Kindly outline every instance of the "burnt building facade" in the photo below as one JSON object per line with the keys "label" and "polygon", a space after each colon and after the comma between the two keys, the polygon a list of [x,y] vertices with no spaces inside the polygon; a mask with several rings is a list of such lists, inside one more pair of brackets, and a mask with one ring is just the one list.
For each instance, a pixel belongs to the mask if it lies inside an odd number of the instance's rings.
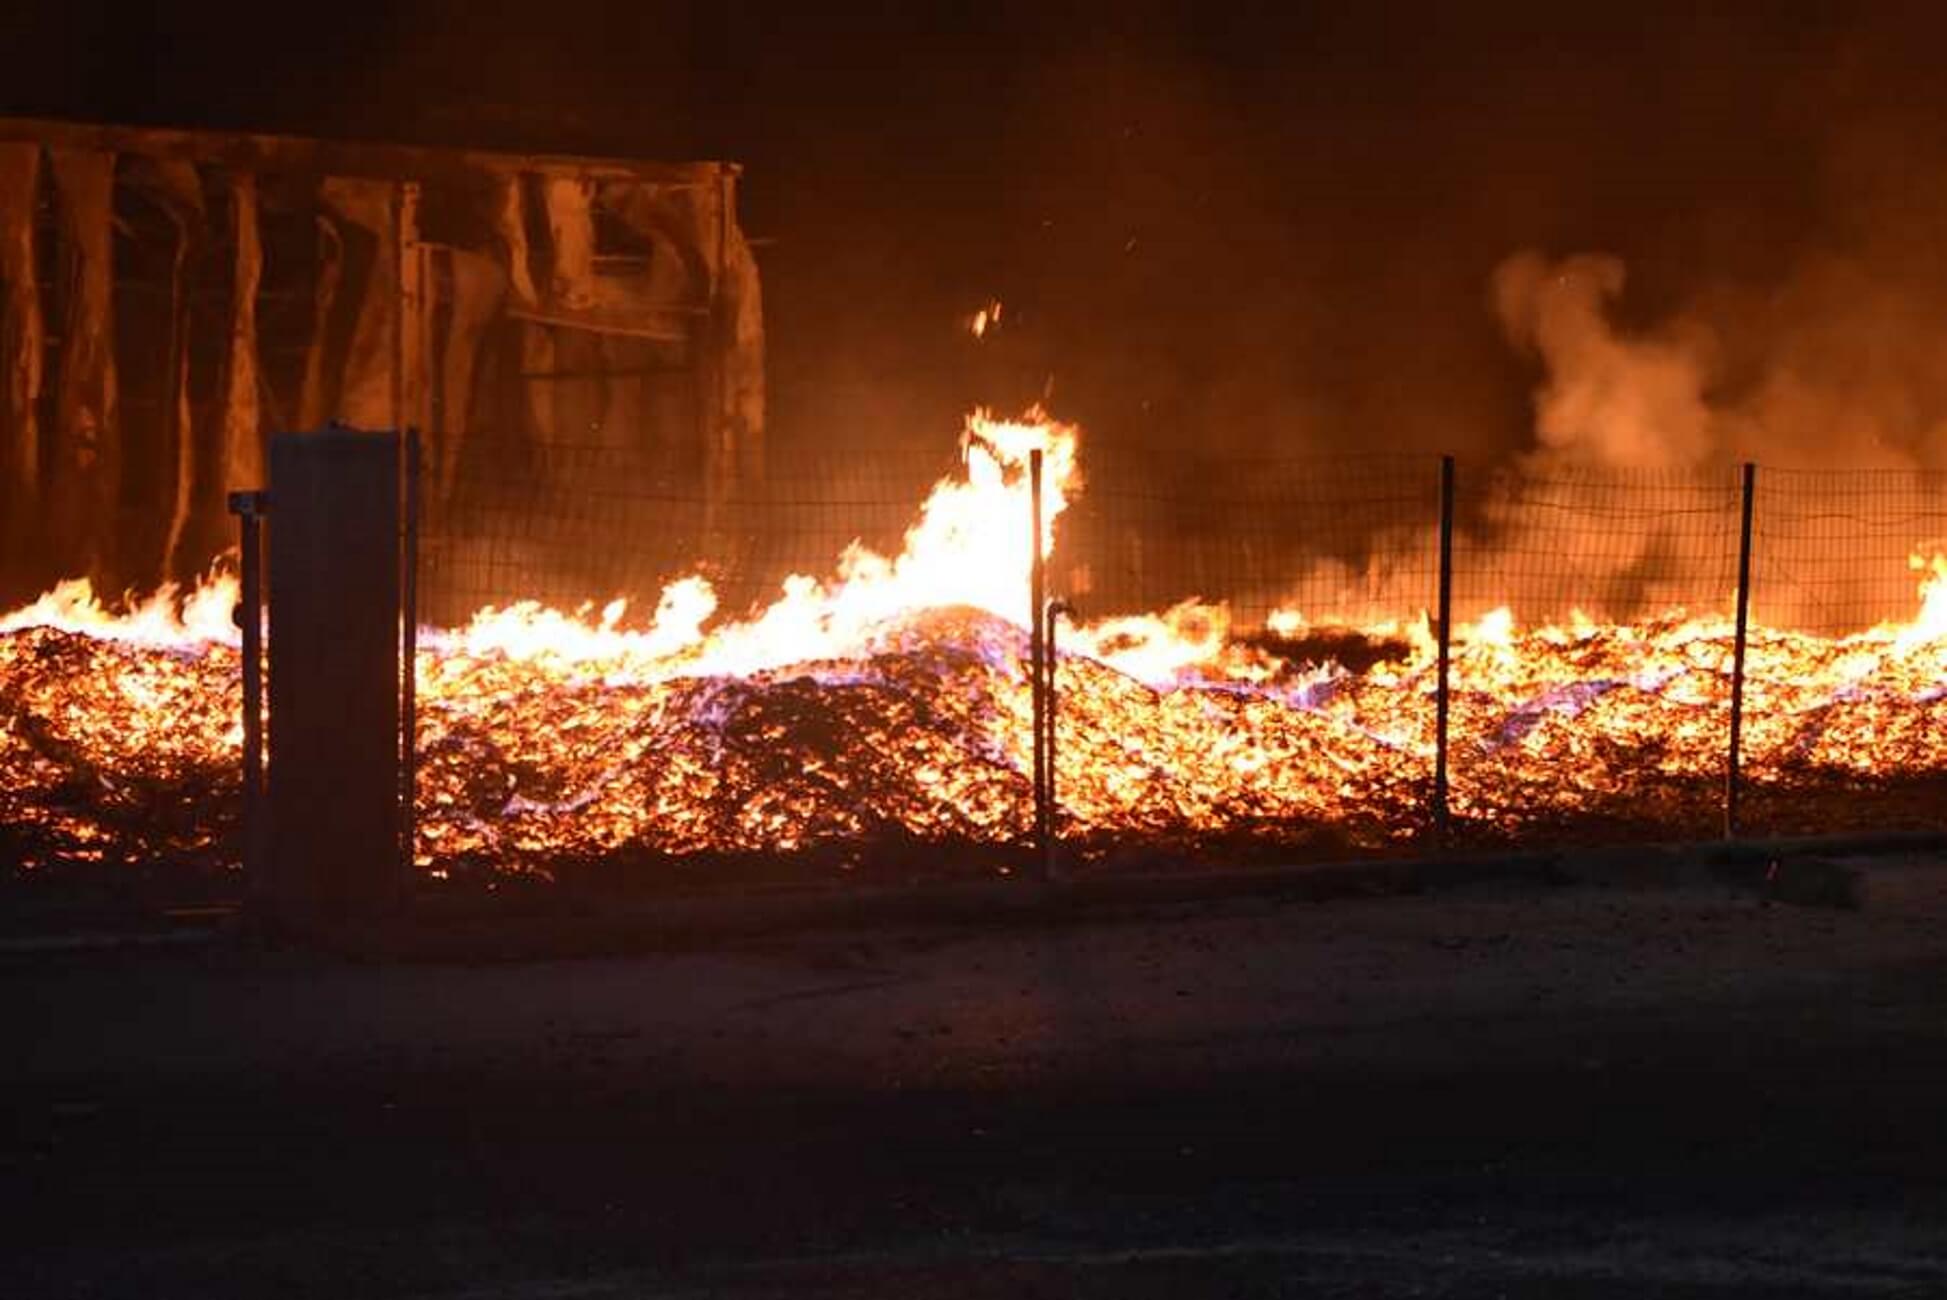
{"label": "burnt building facade", "polygon": [[612,571],[563,572],[603,549],[544,531],[604,526],[545,503],[598,501],[605,492],[696,502],[695,518],[763,472],[763,321],[756,263],[737,220],[738,167],[431,149],[270,136],[0,118],[0,594],[13,599],[59,578],[84,576],[108,591],[193,579],[232,543],[225,493],[262,484],[267,434],[342,425],[420,429],[431,611],[449,614],[474,599],[613,588],[628,576]]}

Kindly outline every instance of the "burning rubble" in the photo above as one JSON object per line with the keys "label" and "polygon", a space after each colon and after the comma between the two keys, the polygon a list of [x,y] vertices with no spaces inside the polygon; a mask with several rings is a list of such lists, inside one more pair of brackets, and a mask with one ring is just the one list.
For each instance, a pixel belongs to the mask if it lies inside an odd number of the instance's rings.
{"label": "burning rubble", "polygon": [[[418,867],[437,876],[472,870],[549,874],[577,865],[810,857],[849,867],[896,843],[996,868],[1031,825],[1031,721],[1026,596],[1033,553],[1025,463],[1035,449],[1046,458],[1043,554],[1054,550],[1059,516],[1081,490],[1077,430],[1037,414],[1012,422],[977,413],[965,426],[965,469],[932,488],[896,555],[850,546],[827,578],[792,576],[775,602],[747,617],[724,617],[709,581],[693,574],[669,583],[648,620],[632,620],[624,603],[567,613],[527,602],[483,610],[464,626],[424,632],[418,658]],[[1424,612],[1394,626],[1328,629],[1388,649],[1362,666],[1277,653],[1320,627],[1288,611],[1271,618],[1277,640],[1239,636],[1224,605],[1189,603],[1167,612],[1063,627],[1056,680],[1058,829],[1080,853],[1253,844],[1322,851],[1404,846],[1425,834],[1435,746],[1436,642]],[[234,861],[241,724],[234,582],[219,573],[194,590],[110,611],[80,582],[0,618],[0,848],[22,872],[93,863]],[[1522,626],[1503,608],[1455,630],[1451,808],[1463,833],[1490,840],[1579,819],[1679,828],[1710,816],[1723,775],[1733,630],[1728,617],[1682,615]],[[1838,789],[1947,774],[1947,560],[1921,556],[1919,615],[1838,638],[1757,626],[1749,639],[1744,769],[1759,790],[1819,781]]]}

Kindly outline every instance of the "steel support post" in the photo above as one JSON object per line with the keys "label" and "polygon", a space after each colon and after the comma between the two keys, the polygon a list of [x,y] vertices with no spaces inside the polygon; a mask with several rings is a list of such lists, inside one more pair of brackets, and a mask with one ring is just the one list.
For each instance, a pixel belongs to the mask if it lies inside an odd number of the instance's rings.
{"label": "steel support post", "polygon": [[1733,838],[1739,833],[1741,824],[1741,750],[1749,609],[1752,575],[1753,529],[1756,465],[1748,462],[1742,465],[1739,558],[1732,668],[1730,721],[1725,790],[1725,838]]}
{"label": "steel support post", "polygon": [[1031,720],[1033,735],[1033,846],[1045,872],[1050,845],[1051,816],[1048,803],[1047,652],[1045,631],[1046,569],[1042,546],[1043,526],[1043,452],[1034,448],[1029,457],[1031,536],[1030,603],[1029,610],[1030,648]]}
{"label": "steel support post", "polygon": [[243,767],[242,778],[242,862],[246,888],[254,892],[263,887],[263,852],[266,841],[265,826],[263,718],[263,646],[262,519],[268,505],[268,494],[260,490],[229,493],[228,509],[238,517],[240,558],[239,599],[234,615],[241,637]]}
{"label": "steel support post", "polygon": [[1436,836],[1443,845],[1450,839],[1451,827],[1449,800],[1449,752],[1451,700],[1451,664],[1455,461],[1452,455],[1444,455],[1440,467],[1437,598],[1436,624],[1437,650],[1435,764],[1432,811]]}
{"label": "steel support post", "polygon": [[418,576],[417,557],[420,522],[422,457],[420,432],[414,427],[401,439],[403,493],[400,547],[401,637],[400,725],[400,790],[401,862],[402,878],[410,879],[414,867],[416,771],[416,660],[418,613]]}

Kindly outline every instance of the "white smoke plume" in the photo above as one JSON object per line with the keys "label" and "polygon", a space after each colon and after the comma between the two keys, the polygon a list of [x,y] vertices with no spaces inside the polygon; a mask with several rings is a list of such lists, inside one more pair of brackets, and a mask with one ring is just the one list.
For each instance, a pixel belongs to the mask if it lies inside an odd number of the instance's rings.
{"label": "white smoke plume", "polygon": [[1627,338],[1612,327],[1605,313],[1626,286],[1626,270],[1619,258],[1584,254],[1553,263],[1529,250],[1506,259],[1492,275],[1492,303],[1511,342],[1541,358],[1548,376],[1535,395],[1535,430],[1541,462],[1629,471],[1699,469],[1720,450],[1714,415],[1704,399],[1707,339],[1696,331],[1675,330]]}
{"label": "white smoke plume", "polygon": [[1926,295],[1876,272],[1869,262],[1829,256],[1803,266],[1775,290],[1707,295],[1662,322],[1628,330],[1614,320],[1627,280],[1621,259],[1590,253],[1556,261],[1527,250],[1506,259],[1492,275],[1490,300],[1509,341],[1539,361],[1532,445],[1518,456],[1482,514],[1485,563],[1520,601],[1524,557],[1549,556],[1552,585],[1580,597],[1589,610],[1623,617],[1665,605],[1717,606],[1728,586],[1735,465],[1759,462],[1755,604],[1771,621],[1840,631],[1912,612],[1911,556],[1947,546],[1943,479],[1928,472],[1947,462],[1947,417],[1937,413],[1937,367],[1947,363],[1947,322]]}

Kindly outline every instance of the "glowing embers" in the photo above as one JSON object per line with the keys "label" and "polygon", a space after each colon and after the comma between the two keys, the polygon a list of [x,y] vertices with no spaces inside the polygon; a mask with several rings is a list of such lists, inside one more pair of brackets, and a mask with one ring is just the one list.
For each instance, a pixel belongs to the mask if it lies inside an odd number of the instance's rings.
{"label": "glowing embers", "polygon": [[927,632],[888,628],[885,648],[865,660],[812,662],[745,675],[612,681],[530,660],[454,655],[422,664],[421,799],[425,820],[424,857],[482,857],[513,867],[624,851],[657,854],[788,852],[831,839],[871,837],[892,828],[922,839],[1009,839],[1022,822],[1027,785],[1019,745],[1028,737],[1025,679],[1014,662],[996,663],[981,643],[990,638],[1019,639],[1014,630],[967,610],[926,615]]}
{"label": "glowing embers", "polygon": [[[1029,824],[1030,725],[1023,631],[995,615],[959,606],[901,615],[874,626],[855,653],[738,673],[685,671],[614,644],[603,656],[527,653],[446,638],[420,655],[420,866],[550,872],[565,863],[801,853],[837,845],[1003,845],[1019,841]],[[1064,835],[1086,853],[1133,844],[1167,848],[1256,841],[1376,848],[1423,831],[1433,748],[1433,667],[1418,649],[1358,674],[1328,665],[1276,670],[1256,651],[1227,677],[1220,661],[1196,663],[1193,683],[1157,686],[1083,653],[1065,653],[1059,666],[1059,819]],[[1590,623],[1522,632],[1500,619],[1464,635],[1454,663],[1453,796],[1460,825],[1490,837],[1561,825],[1711,825],[1721,780],[1728,711],[1730,631],[1721,621],[1671,619],[1628,625]],[[239,738],[236,650],[209,639],[168,645],[34,626],[0,634],[0,823],[20,865],[232,857]],[[1751,639],[1745,766],[1756,785],[1856,784],[1947,773],[1947,645],[1892,627],[1837,640],[1759,629]]]}
{"label": "glowing embers", "polygon": [[[878,648],[864,660],[814,662],[742,676],[611,682],[595,672],[569,676],[533,661],[450,656],[421,666],[436,683],[422,705],[423,858],[477,857],[512,866],[615,853],[787,852],[828,840],[887,836],[1000,844],[1021,840],[1029,822],[1030,721],[1023,632],[989,614],[956,608],[926,612],[883,627]],[[1200,836],[1330,826],[1374,840],[1411,832],[1420,788],[1412,749],[1372,734],[1344,707],[1306,707],[1271,689],[1152,688],[1094,660],[1072,655],[1061,663],[1060,781],[1063,829],[1085,842],[1130,836],[1182,844]]]}
{"label": "glowing embers", "polygon": [[236,651],[211,641],[166,646],[151,638],[34,626],[0,632],[0,857],[27,871],[55,862],[102,863],[232,859],[240,780],[240,686]]}
{"label": "glowing embers", "polygon": [[[769,607],[727,619],[701,576],[678,577],[645,620],[621,604],[569,614],[519,603],[423,638],[418,662],[418,865],[429,871],[551,872],[596,863],[622,870],[753,857],[844,866],[893,846],[922,875],[948,859],[996,870],[1029,830],[1032,733],[1024,624],[1033,551],[1025,465],[1032,450],[1045,456],[1044,553],[1077,482],[1076,431],[1036,416],[1009,423],[977,415],[964,431],[965,471],[935,485],[893,557],[853,544],[825,579],[794,575]],[[1435,645],[1422,612],[1380,626],[1322,625],[1274,613],[1260,638],[1239,639],[1224,606],[1189,601],[1164,612],[1063,629],[1057,681],[1057,826],[1080,853],[1302,845],[1334,852],[1386,847],[1426,832],[1435,748]],[[232,586],[217,578],[180,601],[168,593],[118,615],[72,583],[0,621],[0,858],[14,865],[234,861],[240,733]],[[1456,631],[1450,761],[1454,818],[1464,837],[1503,839],[1559,828],[1704,832],[1716,828],[1728,733],[1732,626],[1717,616],[1523,627],[1504,609]],[[1911,787],[1947,772],[1947,561],[1919,555],[1919,616],[1839,639],[1754,627],[1747,662],[1745,770],[1756,791]]]}

